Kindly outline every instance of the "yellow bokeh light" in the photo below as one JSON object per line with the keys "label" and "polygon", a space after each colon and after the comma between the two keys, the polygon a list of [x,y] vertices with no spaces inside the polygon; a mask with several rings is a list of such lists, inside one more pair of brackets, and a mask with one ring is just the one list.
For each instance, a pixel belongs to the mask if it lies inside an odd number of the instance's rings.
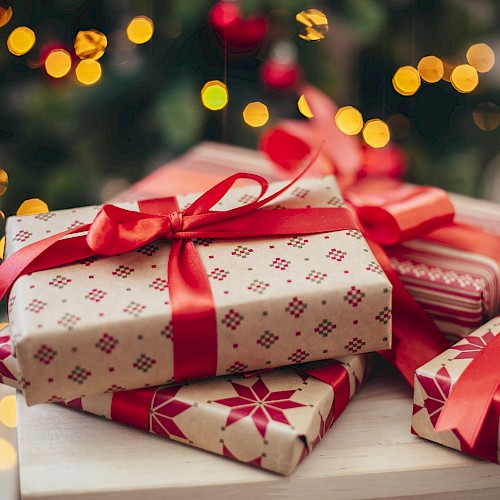
{"label": "yellow bokeh light", "polygon": [[296,20],[301,26],[301,32],[298,36],[303,39],[309,41],[319,41],[324,39],[329,29],[327,16],[322,11],[312,8],[300,12],[296,14]]}
{"label": "yellow bokeh light", "polygon": [[435,83],[439,81],[443,77],[444,73],[444,66],[442,60],[435,56],[425,56],[418,62],[417,69],[422,79],[429,83]]}
{"label": "yellow bokeh light", "polygon": [[13,12],[11,7],[10,6],[6,8],[0,6],[0,27],[4,27],[10,20],[12,16]]}
{"label": "yellow bokeh light", "polygon": [[24,201],[19,207],[16,213],[18,216],[34,214],[44,213],[49,211],[47,204],[41,200],[37,198],[32,198],[34,199],[29,199]]}
{"label": "yellow bokeh light", "polygon": [[0,239],[0,259],[2,259],[4,258],[5,248],[5,236],[2,236]]}
{"label": "yellow bokeh light", "polygon": [[253,102],[248,104],[245,108],[243,112],[243,118],[246,124],[253,127],[261,127],[267,122],[269,118],[269,114],[267,106],[260,102]]}
{"label": "yellow bokeh light", "polygon": [[91,85],[97,82],[101,78],[102,72],[100,63],[98,61],[90,59],[85,59],[80,61],[75,70],[76,76],[79,82],[86,85]]}
{"label": "yellow bokeh light", "polygon": [[411,66],[405,66],[399,68],[395,73],[392,82],[393,86],[396,91],[402,95],[407,96],[415,94],[418,90],[421,84],[420,76],[418,70]]}
{"label": "yellow bokeh light", "polygon": [[300,113],[307,118],[311,118],[314,116],[312,112],[304,95],[301,95],[297,102],[298,108]]}
{"label": "yellow bokeh light", "polygon": [[45,61],[45,68],[48,75],[54,78],[61,78],[67,75],[70,71],[72,62],[70,54],[66,51],[62,49],[57,49],[50,52]]}
{"label": "yellow bokeh light", "polygon": [[8,325],[8,323],[2,322],[4,323],[0,323],[0,331],[4,330]]}
{"label": "yellow bokeh light", "polygon": [[495,103],[489,102],[483,102],[478,104],[475,108],[473,112],[473,117],[474,121],[479,128],[484,131],[492,131],[496,129],[500,124],[500,111],[499,107]]}
{"label": "yellow bokeh light", "polygon": [[0,196],[4,195],[7,189],[8,185],[8,175],[6,171],[0,168]]}
{"label": "yellow bokeh light", "polygon": [[483,43],[479,43],[471,46],[467,51],[466,56],[468,63],[478,71],[482,73],[490,71],[493,66],[495,62],[495,55],[493,50],[487,44]]}
{"label": "yellow bokeh light", "polygon": [[441,58],[443,63],[443,68],[444,70],[442,79],[446,81],[446,82],[450,82],[451,76],[452,71],[459,65],[461,64],[461,63],[460,59],[454,56],[448,56]]}
{"label": "yellow bokeh light", "polygon": [[339,109],[335,116],[335,122],[338,128],[344,133],[348,135],[356,135],[362,130],[363,126],[363,118],[361,112],[355,108],[351,106],[347,106]]}
{"label": "yellow bokeh light", "polygon": [[385,146],[389,142],[390,138],[390,134],[388,126],[385,122],[379,119],[373,119],[366,122],[362,132],[365,142],[370,146],[374,148],[381,148]]}
{"label": "yellow bokeh light", "polygon": [[8,395],[3,397],[0,401],[0,422],[6,426],[10,428],[15,428],[17,425],[17,414],[16,399],[15,395]]}
{"label": "yellow bokeh light", "polygon": [[16,465],[17,461],[17,455],[16,451],[11,443],[4,439],[0,439],[0,471],[4,470],[4,471],[12,468]]}
{"label": "yellow bokeh light", "polygon": [[81,59],[85,59],[96,60],[102,57],[107,46],[107,37],[102,33],[96,30],[87,30],[85,31],[79,31],[75,39],[74,46],[76,55]]}
{"label": "yellow bokeh light", "polygon": [[13,55],[20,56],[25,54],[31,50],[34,45],[36,41],[36,37],[34,32],[29,27],[21,26],[16,28],[12,31],[8,37],[7,41],[7,45],[8,49]]}
{"label": "yellow bokeh light", "polygon": [[228,101],[228,94],[226,85],[222,82],[218,80],[212,80],[205,83],[201,91],[201,97],[203,105],[208,109],[213,111],[223,109],[227,105]]}
{"label": "yellow bokeh light", "polygon": [[152,38],[154,31],[154,26],[153,21],[149,18],[145,16],[137,16],[130,22],[126,30],[127,38],[132,42],[136,44],[143,44],[147,42]]}
{"label": "yellow bokeh light", "polygon": [[451,74],[450,80],[454,88],[458,91],[462,93],[468,93],[473,91],[477,86],[479,81],[478,74],[475,68],[467,64],[463,64],[455,67]]}

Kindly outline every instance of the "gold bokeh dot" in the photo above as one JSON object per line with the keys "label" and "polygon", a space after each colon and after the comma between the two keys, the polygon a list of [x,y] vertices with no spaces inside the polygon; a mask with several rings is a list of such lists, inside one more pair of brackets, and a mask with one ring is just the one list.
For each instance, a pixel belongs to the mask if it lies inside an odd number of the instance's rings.
{"label": "gold bokeh dot", "polygon": [[8,49],[13,55],[20,56],[25,54],[30,51],[33,47],[36,41],[36,37],[34,31],[29,28],[24,26],[21,26],[14,29],[9,35],[7,39],[7,45]]}
{"label": "gold bokeh dot", "polygon": [[493,50],[487,44],[483,43],[479,43],[471,46],[466,53],[466,57],[469,64],[481,73],[487,72],[491,70],[495,62],[495,55]]}
{"label": "gold bokeh dot", "polygon": [[101,78],[102,72],[101,66],[99,62],[95,60],[89,59],[84,59],[78,63],[75,72],[78,81],[83,84],[87,85],[91,85],[97,82]]}
{"label": "gold bokeh dot", "polygon": [[131,20],[127,27],[126,32],[128,39],[132,42],[136,44],[143,44],[147,42],[152,38],[154,31],[154,26],[153,21],[149,18],[145,16],[137,16]]}
{"label": "gold bokeh dot", "polygon": [[314,116],[312,112],[304,95],[301,95],[298,100],[297,105],[300,113],[307,118],[311,118]]}
{"label": "gold bokeh dot", "polygon": [[50,52],[45,61],[45,68],[48,75],[52,77],[57,79],[66,76],[69,72],[71,68],[72,63],[70,54],[66,51],[62,49],[57,49]]}
{"label": "gold bokeh dot", "polygon": [[18,216],[34,214],[44,213],[49,211],[47,204],[41,200],[37,198],[32,198],[34,199],[29,199],[24,201],[19,207],[16,213]]}
{"label": "gold bokeh dot", "polygon": [[260,127],[264,125],[268,121],[269,117],[269,113],[268,109],[266,105],[260,102],[250,102],[245,108],[243,112],[243,118],[246,124],[253,127]]}
{"label": "gold bokeh dot", "polygon": [[407,96],[415,94],[418,90],[421,84],[420,76],[418,70],[411,66],[404,66],[399,68],[395,73],[392,80],[393,86],[396,91],[402,95]]}
{"label": "gold bokeh dot", "polygon": [[473,112],[473,117],[474,121],[479,128],[484,131],[492,131],[496,129],[500,124],[500,111],[499,107],[495,103],[489,102],[480,102],[475,108]]}
{"label": "gold bokeh dot", "polygon": [[4,195],[7,189],[8,185],[8,175],[6,171],[0,168],[0,196]]}
{"label": "gold bokeh dot", "polygon": [[0,439],[0,471],[4,470],[8,470],[14,467],[17,463],[17,455],[16,451],[11,443],[4,439]]}
{"label": "gold bokeh dot", "polygon": [[335,116],[335,122],[340,131],[341,131],[347,135],[356,135],[362,130],[363,126],[363,118],[361,112],[352,106],[345,106],[338,110]]}
{"label": "gold bokeh dot", "polygon": [[208,109],[214,111],[222,109],[227,105],[228,101],[228,94],[226,85],[222,82],[218,80],[212,80],[205,83],[201,91],[201,99],[204,106]]}
{"label": "gold bokeh dot", "polygon": [[433,55],[429,56],[422,57],[417,66],[417,69],[422,79],[429,83],[435,83],[439,81],[443,77],[444,73],[444,66],[442,61],[437,57]]}
{"label": "gold bokeh dot", "polygon": [[0,239],[0,259],[2,259],[4,258],[5,248],[5,236],[2,236]]}
{"label": "gold bokeh dot", "polygon": [[329,29],[327,16],[322,11],[313,8],[311,9],[304,10],[296,14],[296,19],[302,29],[298,36],[307,41],[319,41],[324,39]]}
{"label": "gold bokeh dot", "polygon": [[454,88],[458,91],[462,93],[469,93],[473,91],[477,86],[479,82],[478,74],[475,68],[467,64],[463,64],[455,67],[451,74],[450,80]]}
{"label": "gold bokeh dot", "polygon": [[390,134],[388,126],[385,122],[379,119],[373,119],[366,122],[362,132],[365,142],[370,146],[374,148],[381,148],[387,145],[390,139]]}
{"label": "gold bokeh dot", "polygon": [[9,22],[11,18],[13,13],[12,8],[10,6],[6,8],[0,6],[0,27],[4,27]]}
{"label": "gold bokeh dot", "polygon": [[11,428],[15,428],[17,425],[17,414],[16,399],[15,395],[8,395],[0,399],[0,422],[7,427]]}
{"label": "gold bokeh dot", "polygon": [[85,31],[80,31],[75,38],[74,47],[76,55],[81,59],[87,59],[96,60],[102,57],[107,46],[107,37],[102,33],[96,30],[87,30]]}
{"label": "gold bokeh dot", "polygon": [[455,68],[456,67],[461,64],[461,62],[459,58],[455,56],[446,56],[441,58],[443,65],[443,74],[442,79],[447,82],[451,82],[451,74],[452,72]]}

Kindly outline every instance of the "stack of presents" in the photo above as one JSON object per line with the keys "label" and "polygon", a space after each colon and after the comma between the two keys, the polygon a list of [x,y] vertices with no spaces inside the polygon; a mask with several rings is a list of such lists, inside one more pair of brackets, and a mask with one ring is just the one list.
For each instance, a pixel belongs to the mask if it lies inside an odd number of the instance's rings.
{"label": "stack of presents", "polygon": [[[272,158],[276,151],[301,165],[294,171],[277,168],[264,153],[216,144],[204,143],[171,164],[154,172],[109,204],[9,218],[6,230],[6,257],[0,268],[0,290],[7,298],[9,324],[0,333],[0,381],[22,391],[28,405],[51,402],[103,417],[282,474],[290,474],[323,437],[380,362],[393,364],[414,389],[412,425],[408,432],[493,462],[498,462],[500,399],[500,273],[500,211],[497,205],[453,195],[432,187],[412,186],[394,179],[355,176],[361,148],[351,138],[327,129],[323,145],[314,143],[323,129],[319,108],[317,121],[284,124],[267,133],[261,147]],[[306,168],[303,159],[315,155]],[[309,106],[318,107],[312,94]]]}

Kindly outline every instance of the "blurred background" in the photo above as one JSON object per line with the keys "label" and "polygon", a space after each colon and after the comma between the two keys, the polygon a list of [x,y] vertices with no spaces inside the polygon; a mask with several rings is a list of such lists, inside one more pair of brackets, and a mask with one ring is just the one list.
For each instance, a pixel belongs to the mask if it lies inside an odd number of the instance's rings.
{"label": "blurred background", "polygon": [[[284,118],[307,119],[297,106],[298,84],[309,81],[341,106],[354,106],[366,121],[377,118],[389,125],[391,151],[405,164],[404,175],[409,181],[440,186],[453,191],[500,201],[500,171],[499,142],[500,66],[492,63],[500,45],[500,6],[498,0],[350,0],[305,2],[297,0],[185,1],[110,0],[96,1],[72,0],[0,1],[0,190],[5,191],[0,208],[7,216],[13,214],[26,198],[40,198],[54,209],[101,202],[205,139],[256,149],[261,134]],[[217,83],[204,103],[200,91],[211,81],[223,82],[222,92]],[[245,119],[242,113],[249,102],[259,102],[266,107],[254,109]],[[220,103],[221,93],[229,96],[228,103]],[[398,76],[395,72],[411,65]]]}

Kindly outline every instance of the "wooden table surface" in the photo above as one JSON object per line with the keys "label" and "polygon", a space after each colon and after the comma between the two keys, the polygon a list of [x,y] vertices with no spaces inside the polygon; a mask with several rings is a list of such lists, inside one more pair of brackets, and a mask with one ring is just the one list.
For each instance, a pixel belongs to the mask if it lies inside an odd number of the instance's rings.
{"label": "wooden table surface", "polygon": [[466,499],[477,498],[500,498],[500,466],[481,461],[411,435],[409,431],[412,405],[411,391],[401,380],[389,377],[375,377],[364,386],[322,441],[290,477],[284,477],[91,415],[49,404],[28,408],[19,395],[18,410],[20,485],[23,498],[125,500],[129,499],[186,498],[284,498],[345,499],[414,497]]}

